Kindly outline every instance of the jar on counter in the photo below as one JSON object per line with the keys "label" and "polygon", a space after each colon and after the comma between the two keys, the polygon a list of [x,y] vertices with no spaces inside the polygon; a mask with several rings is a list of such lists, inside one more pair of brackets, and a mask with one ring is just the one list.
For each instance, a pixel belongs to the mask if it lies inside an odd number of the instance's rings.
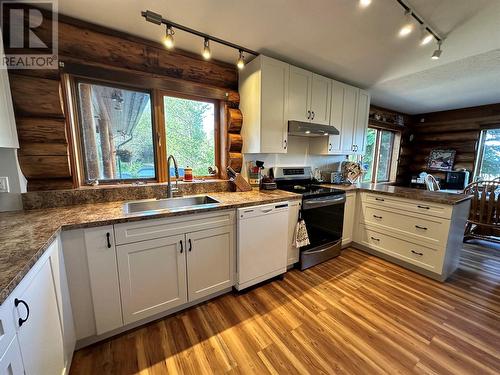
{"label": "jar on counter", "polygon": [[193,170],[188,165],[185,169],[184,167],[184,181],[191,182],[193,181]]}

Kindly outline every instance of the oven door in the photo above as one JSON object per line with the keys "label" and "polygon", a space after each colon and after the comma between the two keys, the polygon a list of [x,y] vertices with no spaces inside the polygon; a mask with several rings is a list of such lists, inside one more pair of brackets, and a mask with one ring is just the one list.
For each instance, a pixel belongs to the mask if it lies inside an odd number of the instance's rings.
{"label": "oven door", "polygon": [[310,245],[306,246],[300,248],[301,254],[301,269],[305,269],[311,266],[340,255],[343,227],[345,199],[345,194],[337,195],[323,197],[304,199],[302,206],[301,215],[305,222],[310,242]]}

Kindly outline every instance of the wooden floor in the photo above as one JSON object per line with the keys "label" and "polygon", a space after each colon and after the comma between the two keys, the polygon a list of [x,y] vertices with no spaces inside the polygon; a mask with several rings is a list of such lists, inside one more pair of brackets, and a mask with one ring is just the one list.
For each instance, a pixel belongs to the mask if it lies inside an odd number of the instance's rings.
{"label": "wooden floor", "polygon": [[357,250],[347,249],[340,257],[303,272],[295,270],[286,274],[285,279],[267,284],[242,295],[227,295],[110,340],[76,352],[70,374],[208,374],[212,373],[309,374],[500,374],[500,250],[464,249],[460,268],[444,285]]}

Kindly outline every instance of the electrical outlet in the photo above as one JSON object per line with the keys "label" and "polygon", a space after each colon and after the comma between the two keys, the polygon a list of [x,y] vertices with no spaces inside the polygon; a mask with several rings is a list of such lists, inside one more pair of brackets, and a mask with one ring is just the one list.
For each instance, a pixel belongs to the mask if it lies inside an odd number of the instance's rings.
{"label": "electrical outlet", "polygon": [[9,185],[8,177],[0,177],[0,193],[8,193],[10,192]]}

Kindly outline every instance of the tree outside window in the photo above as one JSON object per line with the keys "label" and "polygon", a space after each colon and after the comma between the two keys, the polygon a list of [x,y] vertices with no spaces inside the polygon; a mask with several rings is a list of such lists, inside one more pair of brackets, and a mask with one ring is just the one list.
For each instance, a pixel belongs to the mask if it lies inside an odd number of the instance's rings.
{"label": "tree outside window", "polygon": [[387,130],[368,128],[366,135],[366,150],[362,160],[363,167],[366,171],[363,175],[362,181],[375,183],[380,182],[388,182],[390,178],[392,158],[394,148],[395,132]]}

